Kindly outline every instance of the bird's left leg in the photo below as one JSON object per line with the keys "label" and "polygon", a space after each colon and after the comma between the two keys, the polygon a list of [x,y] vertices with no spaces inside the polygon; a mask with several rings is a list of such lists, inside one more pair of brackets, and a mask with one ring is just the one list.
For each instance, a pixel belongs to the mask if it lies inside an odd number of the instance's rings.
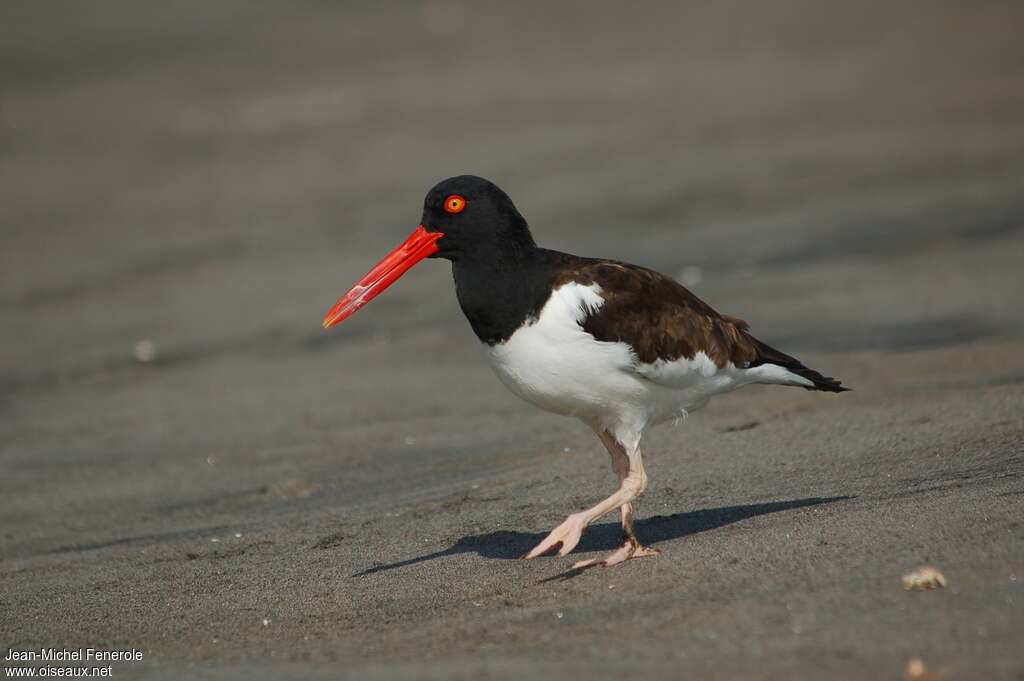
{"label": "bird's left leg", "polygon": [[[606,430],[598,434],[612,455],[614,468],[620,475],[620,488],[606,499],[589,509],[572,514],[524,557],[528,559],[537,557],[558,547],[558,556],[564,556],[576,546],[584,528],[595,520],[617,508],[622,508],[625,526],[632,530],[632,507],[628,504],[646,489],[647,479],[640,456],[638,440],[628,449]],[[608,557],[609,561],[621,552],[623,557],[607,564],[611,565],[635,556],[652,555],[651,550],[639,545],[634,536],[632,546],[627,540],[627,545]]]}

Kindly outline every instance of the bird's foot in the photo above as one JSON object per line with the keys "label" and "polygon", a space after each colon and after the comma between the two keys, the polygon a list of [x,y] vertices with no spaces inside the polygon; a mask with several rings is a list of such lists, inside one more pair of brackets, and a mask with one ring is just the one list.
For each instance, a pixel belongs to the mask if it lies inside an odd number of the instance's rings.
{"label": "bird's foot", "polygon": [[547,537],[530,551],[521,557],[525,559],[531,559],[542,555],[560,546],[557,556],[564,556],[572,550],[578,544],[583,530],[588,523],[582,514],[572,514],[562,523],[549,533]]}
{"label": "bird's foot", "polygon": [[610,567],[626,561],[632,558],[655,556],[661,553],[659,550],[646,547],[640,544],[638,540],[633,537],[629,537],[622,546],[604,558],[592,559],[576,562],[571,569],[582,569],[595,566]]}

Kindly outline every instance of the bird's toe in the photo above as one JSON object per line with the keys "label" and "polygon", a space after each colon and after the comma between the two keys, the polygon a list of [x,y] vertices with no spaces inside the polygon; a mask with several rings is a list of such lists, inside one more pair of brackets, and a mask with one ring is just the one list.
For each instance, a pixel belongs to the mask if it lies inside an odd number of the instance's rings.
{"label": "bird's toe", "polygon": [[561,524],[549,533],[548,536],[522,558],[531,559],[558,549],[557,556],[564,556],[574,549],[580,540],[582,532],[586,525],[586,521],[576,514],[570,516]]}
{"label": "bird's toe", "polygon": [[602,558],[591,559],[577,562],[572,567],[572,569],[582,569],[596,566],[609,567],[622,563],[633,558],[655,556],[661,554],[660,550],[650,548],[642,545],[637,540],[630,538],[623,545],[610,554]]}

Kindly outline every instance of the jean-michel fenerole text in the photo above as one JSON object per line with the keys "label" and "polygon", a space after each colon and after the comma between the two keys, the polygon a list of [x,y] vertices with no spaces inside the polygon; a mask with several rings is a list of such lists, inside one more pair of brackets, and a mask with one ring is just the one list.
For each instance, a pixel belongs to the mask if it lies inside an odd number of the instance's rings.
{"label": "jean-michel fenerole text", "polygon": [[124,650],[101,650],[93,648],[79,648],[75,649],[61,648],[39,648],[41,649],[23,650],[9,649],[3,661],[81,661],[94,662],[117,661],[141,661],[143,657],[143,652],[136,649]]}

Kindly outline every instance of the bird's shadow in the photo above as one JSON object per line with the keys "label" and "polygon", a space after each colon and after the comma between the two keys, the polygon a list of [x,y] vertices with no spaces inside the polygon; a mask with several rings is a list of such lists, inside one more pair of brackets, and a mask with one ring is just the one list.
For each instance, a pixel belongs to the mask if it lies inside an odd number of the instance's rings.
{"label": "bird's shadow", "polygon": [[[721,507],[653,517],[637,521],[637,534],[647,546],[684,537],[764,514],[845,500],[851,496],[813,497],[788,501]],[[461,553],[474,552],[486,558],[497,559],[519,558],[546,537],[548,533],[532,533],[501,530],[487,534],[466,536],[460,539],[449,548],[414,558],[373,567],[350,576],[359,577]],[[575,551],[582,552],[613,550],[622,544],[621,525],[610,522],[591,526],[584,534]],[[579,571],[571,570],[554,578],[575,576]]]}

